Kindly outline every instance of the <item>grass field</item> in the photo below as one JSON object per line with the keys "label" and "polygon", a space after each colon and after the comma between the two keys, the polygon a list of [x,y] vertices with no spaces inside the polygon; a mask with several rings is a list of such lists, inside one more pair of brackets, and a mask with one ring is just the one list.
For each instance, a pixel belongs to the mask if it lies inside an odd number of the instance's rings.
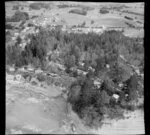
{"label": "grass field", "polygon": [[[136,26],[140,26],[139,25],[136,21],[139,21],[143,23],[144,23],[144,16],[131,13],[130,12],[141,13],[139,14],[144,14],[144,5],[141,5],[144,3],[137,3],[136,5],[133,3],[101,3],[81,2],[50,2],[46,4],[49,4],[51,7],[51,9],[47,10],[42,9],[38,10],[29,10],[29,6],[31,2],[23,2],[18,3],[23,6],[25,7],[23,8],[25,9],[21,10],[27,12],[30,16],[35,15],[41,15],[47,17],[57,16],[60,20],[65,20],[67,26],[68,25],[76,25],[80,24],[84,22],[86,23],[86,26],[98,26],[99,27],[103,25],[107,27],[107,26],[116,27],[126,27],[125,21],[127,21],[132,24]],[[87,11],[87,15],[82,15],[70,13],[68,12],[76,7],[72,7],[60,8],[56,6],[59,5],[60,5],[63,4],[79,7],[85,6],[88,7],[93,8],[93,10],[89,10]],[[7,2],[6,4],[5,2],[6,8],[6,16],[11,16],[14,14],[15,10],[12,10],[13,5],[16,5],[16,3],[12,2],[11,3]],[[102,7],[110,8],[109,13],[107,14],[100,14],[99,11]],[[111,8],[114,7],[119,7],[123,5],[127,7],[123,7],[120,11],[110,9],[111,6]],[[124,18],[124,16],[128,16],[132,18],[134,19],[130,21]],[[89,23],[93,20],[95,22],[91,25],[91,23]],[[130,13],[122,12],[123,11],[130,11],[128,12]]]}

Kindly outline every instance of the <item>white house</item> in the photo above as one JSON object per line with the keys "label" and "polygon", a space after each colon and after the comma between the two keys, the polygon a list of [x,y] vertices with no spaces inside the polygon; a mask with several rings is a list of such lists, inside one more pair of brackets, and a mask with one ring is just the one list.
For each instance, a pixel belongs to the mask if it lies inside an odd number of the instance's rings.
{"label": "white house", "polygon": [[10,66],[9,71],[13,71],[11,72],[15,71],[15,68],[13,67],[11,67]]}
{"label": "white house", "polygon": [[40,69],[35,70],[35,73],[38,74],[38,73],[42,73],[44,72]]}
{"label": "white house", "polygon": [[27,70],[30,71],[32,71],[33,73],[34,69],[30,64],[28,67],[27,65]]}
{"label": "white house", "polygon": [[106,68],[110,68],[110,65],[108,64],[106,64]]}
{"label": "white house", "polygon": [[98,87],[99,89],[101,85],[101,82],[97,80],[94,80],[94,85]]}
{"label": "white house", "polygon": [[123,85],[123,83],[119,83],[119,87],[122,87]]}
{"label": "white house", "polygon": [[116,100],[117,102],[119,98],[119,95],[117,94],[113,94],[113,96]]}
{"label": "white house", "polygon": [[25,68],[23,67],[18,69],[20,70],[18,71],[25,72]]}
{"label": "white house", "polygon": [[134,71],[139,75],[140,75],[140,71],[141,70],[137,69]]}

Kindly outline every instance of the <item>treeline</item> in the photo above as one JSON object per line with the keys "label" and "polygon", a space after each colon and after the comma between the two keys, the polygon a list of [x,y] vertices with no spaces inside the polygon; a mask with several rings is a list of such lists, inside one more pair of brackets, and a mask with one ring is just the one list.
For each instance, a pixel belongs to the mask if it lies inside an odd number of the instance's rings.
{"label": "treeline", "polygon": [[[51,51],[59,51],[59,56],[57,56],[60,61],[69,69],[74,66],[78,66],[80,61],[85,63],[85,67],[90,66],[96,69],[96,74],[104,68],[105,70],[105,64],[109,64],[111,68],[115,67],[116,63],[117,63],[119,54],[123,54],[128,61],[132,63],[135,63],[132,61],[136,61],[136,63],[138,63],[137,67],[142,62],[144,55],[144,50],[143,46],[139,43],[138,39],[125,37],[121,32],[111,31],[105,32],[101,35],[98,35],[94,33],[84,34],[70,33],[70,34],[63,32],[59,30],[49,30],[41,28],[40,27],[40,32],[36,35],[30,35],[27,37],[31,39],[31,43],[27,44],[24,51],[22,52],[24,53],[23,58],[26,56],[28,60],[29,59],[31,59],[27,57],[34,57],[40,59],[41,61],[45,59],[46,55],[46,52]],[[16,45],[11,47],[12,48],[19,48],[18,42],[17,41]],[[48,58],[53,57],[53,52],[50,57]],[[9,51],[11,49],[9,49],[5,51]]]}
{"label": "treeline", "polygon": [[139,13],[126,10],[123,10],[122,12],[130,14],[138,15],[143,16],[144,14]]}
{"label": "treeline", "polygon": [[40,10],[42,8],[46,9],[50,9],[50,5],[47,3],[33,3],[29,5],[29,9],[32,10],[30,9],[35,10]]}
{"label": "treeline", "polygon": [[[134,101],[137,102],[138,94],[138,93],[142,91],[139,87],[137,77],[133,74],[128,80],[123,83],[127,86],[123,88],[120,88],[120,91],[116,90],[115,84],[110,78],[106,77],[103,82],[100,88],[95,87],[93,83],[93,81],[91,77],[80,78],[75,82],[71,85],[70,90],[71,91],[69,95],[68,101],[72,104],[73,110],[78,113],[79,117],[86,121],[86,125],[87,125],[91,127],[97,127],[101,126],[104,115],[111,119],[117,119],[124,118],[124,109],[132,111],[136,109],[136,107],[130,103]],[[118,102],[113,96],[113,94],[118,94],[119,96]],[[126,97],[126,95],[127,94],[130,96]]]}
{"label": "treeline", "polygon": [[47,52],[46,49],[47,48],[46,39],[45,37],[49,37],[44,35],[47,34],[42,32],[44,31],[42,31],[37,35],[32,35],[32,34],[27,37],[32,40],[31,41],[31,42],[26,45],[24,49],[20,46],[21,38],[19,37],[17,38],[17,42],[12,46],[9,45],[8,47],[6,44],[6,63],[11,65],[14,64],[15,64],[16,67],[21,67],[25,65],[32,64],[36,67],[37,66],[41,67],[45,66],[42,64],[44,64]]}

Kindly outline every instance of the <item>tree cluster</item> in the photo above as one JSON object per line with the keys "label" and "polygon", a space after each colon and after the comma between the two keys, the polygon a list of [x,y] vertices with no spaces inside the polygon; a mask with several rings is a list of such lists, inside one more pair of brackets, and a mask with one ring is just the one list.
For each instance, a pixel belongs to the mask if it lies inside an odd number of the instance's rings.
{"label": "tree cluster", "polygon": [[70,13],[82,15],[86,15],[87,13],[85,10],[81,9],[73,9],[68,12]]}
{"label": "tree cluster", "polygon": [[104,14],[106,14],[110,12],[106,9],[102,8],[103,9],[100,9],[99,13]]}
{"label": "tree cluster", "polygon": [[13,16],[9,18],[8,17],[6,21],[9,22],[16,22],[29,20],[29,16],[27,12],[22,12],[18,10],[17,10]]}
{"label": "tree cluster", "polygon": [[34,10],[40,10],[41,8],[48,9],[50,8],[49,4],[45,3],[33,3],[29,5],[30,11],[31,9]]}
{"label": "tree cluster", "polygon": [[[139,90],[139,85],[138,83],[139,79],[135,76],[126,76],[129,71],[125,62],[120,60],[120,54],[124,56],[129,63],[133,64],[134,62],[138,65],[143,65],[144,53],[144,47],[140,43],[143,39],[131,38],[127,37],[122,34],[122,32],[112,31],[107,31],[100,35],[93,33],[84,34],[70,33],[63,32],[58,28],[54,30],[50,30],[42,28],[38,28],[40,32],[36,35],[29,35],[31,42],[27,44],[23,52],[17,42],[14,46],[6,46],[6,58],[7,64],[11,65],[14,64],[19,67],[25,65],[31,64],[37,67],[45,67],[49,61],[57,62],[65,66],[66,70],[66,74],[72,75],[72,68],[78,68],[82,65],[78,64],[81,62],[85,64],[81,67],[82,71],[88,72],[87,76],[75,74],[74,75],[78,80],[71,85],[69,91],[68,100],[72,105],[73,109],[78,113],[81,118],[85,119],[85,120],[89,126],[94,124],[97,125],[103,118],[104,114],[106,114],[112,118],[115,117],[119,117],[123,116],[122,109],[131,109],[135,108],[128,103],[136,100],[139,94],[143,90]],[[99,78],[103,81],[99,88],[94,85],[94,78]],[[119,99],[117,103],[112,94],[119,94]],[[119,83],[123,83],[124,87],[119,89],[118,85]],[[46,61],[47,53],[51,52],[49,55],[49,59],[50,60]],[[90,67],[96,70],[94,71],[89,70],[89,66]],[[40,79],[43,79],[43,76],[40,76]],[[109,68],[105,67],[109,64]],[[129,96],[124,96],[127,94]]]}

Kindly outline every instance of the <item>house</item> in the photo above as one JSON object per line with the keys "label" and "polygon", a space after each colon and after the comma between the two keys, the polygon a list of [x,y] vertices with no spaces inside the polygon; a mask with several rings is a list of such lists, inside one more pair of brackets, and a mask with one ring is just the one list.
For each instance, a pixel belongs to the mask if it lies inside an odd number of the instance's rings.
{"label": "house", "polygon": [[96,70],[90,66],[89,68],[88,66],[88,70],[90,70],[94,72]]}
{"label": "house", "polygon": [[94,85],[98,87],[99,89],[103,81],[99,78],[95,79],[94,80]]}
{"label": "house", "polygon": [[79,61],[79,65],[84,66],[85,64],[86,63],[80,62]]}
{"label": "house", "polygon": [[12,40],[16,40],[16,37],[12,37]]}
{"label": "house", "polygon": [[19,33],[14,33],[15,38],[16,37],[19,36]]}
{"label": "house", "polygon": [[99,89],[101,85],[101,82],[96,80],[94,80],[94,85],[98,87]]}
{"label": "house", "polygon": [[28,65],[27,68],[28,71],[34,72],[35,69],[30,65]]}
{"label": "house", "polygon": [[108,64],[106,64],[106,68],[110,68],[110,65]]}
{"label": "house", "polygon": [[14,72],[15,70],[15,68],[14,67],[10,67],[9,70],[9,71]]}
{"label": "house", "polygon": [[36,75],[37,74],[42,73],[44,72],[40,69],[39,69],[35,70]]}
{"label": "house", "polygon": [[114,97],[117,102],[119,98],[119,95],[117,94],[113,94],[113,98]]}
{"label": "house", "polygon": [[18,69],[18,70],[22,72],[25,72],[25,68],[23,67]]}
{"label": "house", "polygon": [[140,75],[140,71],[141,70],[137,69],[134,71],[139,75]]}
{"label": "house", "polygon": [[122,87],[123,85],[123,83],[119,83],[119,87]]}

